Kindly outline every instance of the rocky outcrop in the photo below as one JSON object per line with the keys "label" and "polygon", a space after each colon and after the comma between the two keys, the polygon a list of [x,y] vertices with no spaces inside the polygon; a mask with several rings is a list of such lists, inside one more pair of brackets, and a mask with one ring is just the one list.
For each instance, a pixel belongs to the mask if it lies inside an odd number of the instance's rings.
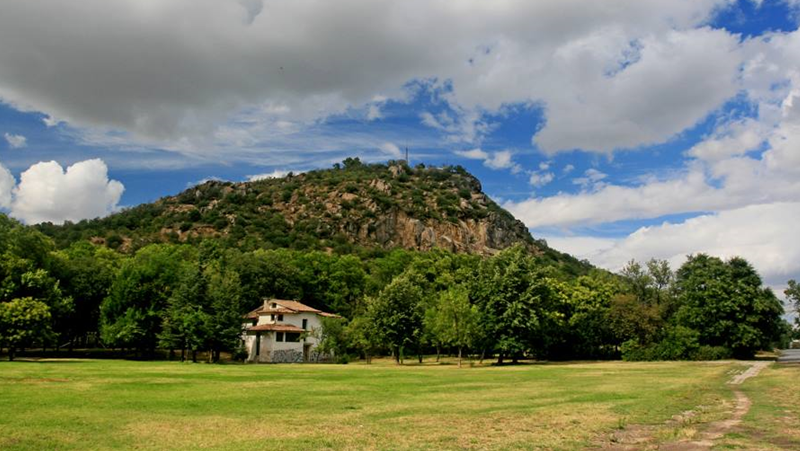
{"label": "rocky outcrop", "polygon": [[153,242],[194,242],[208,238],[223,239],[229,246],[246,243],[248,248],[285,246],[326,249],[348,242],[362,247],[403,248],[422,251],[440,248],[456,252],[490,254],[521,242],[533,252],[545,250],[544,243],[533,239],[525,226],[483,193],[480,181],[460,167],[409,167],[403,163],[365,164],[352,159],[331,169],[314,171],[282,178],[239,183],[212,181],[190,188],[182,193],[83,224],[48,228],[48,233],[69,239],[80,234],[94,233],[99,241],[112,237],[117,244],[121,238],[138,246]]}

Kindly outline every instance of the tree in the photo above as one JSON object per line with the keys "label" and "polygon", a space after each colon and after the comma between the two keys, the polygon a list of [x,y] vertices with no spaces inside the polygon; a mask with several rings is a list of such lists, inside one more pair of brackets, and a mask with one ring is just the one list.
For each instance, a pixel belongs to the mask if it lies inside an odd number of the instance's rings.
{"label": "tree", "polygon": [[614,354],[612,347],[614,342],[613,331],[609,323],[608,318],[612,300],[617,290],[616,284],[598,275],[579,277],[574,284],[564,284],[562,290],[567,291],[565,314],[567,318],[568,332],[565,345],[561,348],[558,357],[565,358],[606,358]]}
{"label": "tree", "polygon": [[422,333],[422,312],[420,308],[420,304],[422,297],[422,290],[405,275],[398,276],[374,298],[372,298],[367,313],[369,320],[373,322],[384,344],[392,349],[397,363],[402,365],[405,349],[418,343]]}
{"label": "tree", "polygon": [[105,344],[116,347],[130,347],[138,349],[140,353],[154,351],[162,328],[162,314],[165,309],[175,287],[179,285],[183,267],[197,261],[196,250],[188,246],[181,246],[160,244],[147,246],[139,250],[131,259],[124,261],[109,290],[109,294],[102,302],[100,311],[101,327],[101,336]]}
{"label": "tree", "polygon": [[310,332],[318,339],[318,356],[323,355],[330,355],[336,358],[339,362],[347,363],[347,352],[349,345],[347,322],[344,318],[336,317],[323,317],[321,320],[321,327]]}
{"label": "tree", "polygon": [[727,347],[737,358],[751,358],[757,350],[771,347],[773,342],[779,340],[783,327],[781,322],[782,306],[772,291],[764,287],[761,278],[746,260],[736,257],[724,262],[718,258],[699,254],[690,257],[678,271],[676,282],[678,294],[679,309],[676,315],[676,324],[688,327],[698,332],[701,345]]}
{"label": "tree", "polygon": [[455,346],[458,350],[458,367],[462,367],[462,352],[465,347],[470,347],[479,329],[479,312],[477,307],[470,304],[468,293],[464,287],[455,287],[441,293],[434,307],[426,311],[426,327],[431,330],[440,343],[451,346]]}
{"label": "tree", "polygon": [[35,341],[45,341],[51,333],[50,322],[51,316],[48,306],[43,302],[35,300],[30,297],[12,299],[10,302],[0,302],[0,341],[4,342],[9,350],[9,360],[13,360],[16,348],[28,345]]}
{"label": "tree", "polygon": [[563,318],[555,307],[561,297],[554,291],[555,285],[536,264],[535,260],[523,246],[514,246],[481,263],[476,275],[469,280],[469,293],[480,310],[482,334],[488,339],[482,344],[498,354],[498,363],[502,364],[505,357],[509,356],[516,361],[534,348],[547,346],[550,332],[562,326]]}
{"label": "tree", "polygon": [[793,279],[788,281],[788,286],[784,293],[788,301],[793,304],[792,306],[794,310],[799,314],[795,319],[796,324],[800,325],[800,285]]}
{"label": "tree", "polygon": [[[350,346],[359,351],[364,357],[367,363],[370,364],[372,357],[377,351],[380,346],[381,336],[376,324],[370,317],[365,314],[356,317],[347,324],[346,333]],[[371,298],[367,298],[365,304],[370,307],[375,300]]]}
{"label": "tree", "polygon": [[211,353],[210,357],[212,361],[219,361],[220,351],[233,351],[241,345],[242,329],[242,316],[245,312],[243,306],[240,279],[236,272],[226,268],[223,261],[214,261],[206,268],[205,273],[207,280],[209,319],[208,327],[209,331],[209,346]]}
{"label": "tree", "polygon": [[64,294],[73,300],[74,308],[69,314],[66,323],[66,332],[70,348],[78,341],[86,345],[90,336],[96,337],[99,330],[99,320],[100,306],[103,300],[107,295],[121,263],[123,256],[103,246],[97,246],[85,241],[80,241],[75,243],[68,248],[55,253],[53,261],[53,274],[60,282],[60,287]]}

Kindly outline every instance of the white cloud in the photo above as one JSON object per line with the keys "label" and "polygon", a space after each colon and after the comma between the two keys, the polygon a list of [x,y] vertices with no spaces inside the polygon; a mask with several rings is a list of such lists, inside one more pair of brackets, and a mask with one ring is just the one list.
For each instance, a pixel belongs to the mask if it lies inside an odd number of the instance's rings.
{"label": "white cloud", "polygon": [[[605,174],[592,169],[574,181],[585,189],[575,194],[560,193],[554,196],[506,203],[505,207],[530,227],[569,226],[580,224],[596,224],[631,219],[653,218],[674,214],[722,211],[777,202],[800,202],[800,123],[800,91],[791,90],[781,102],[779,117],[771,119],[778,123],[770,128],[762,122],[753,124],[751,120],[723,123],[709,139],[693,147],[690,153],[698,158],[689,161],[681,172],[661,178],[651,175],[635,185],[612,184],[605,181]],[[764,140],[770,147],[759,155],[743,154]]]}
{"label": "white cloud", "polygon": [[596,189],[605,186],[601,183],[608,175],[594,168],[590,168],[585,171],[583,177],[577,177],[572,180],[573,184],[580,185],[584,189],[592,188]]}
{"label": "white cloud", "polygon": [[547,237],[548,243],[609,270],[618,271],[630,260],[646,261],[651,258],[667,259],[675,269],[685,261],[686,255],[701,252],[724,258],[742,256],[752,263],[770,285],[781,285],[791,278],[800,278],[800,242],[796,238],[796,228],[800,221],[800,202],[750,206],[693,218],[680,223],[665,223],[659,226],[643,227],[626,237],[618,240],[580,236],[574,237]]}
{"label": "white cloud", "polygon": [[276,169],[269,173],[265,173],[250,175],[246,176],[247,181],[255,181],[267,179],[273,179],[286,177],[287,175],[291,173],[296,175],[305,172],[301,170],[284,170]]}
{"label": "white cloud", "polygon": [[379,148],[382,152],[394,158],[403,158],[404,155],[400,148],[395,144],[390,142],[387,142],[380,145]]}
{"label": "white cloud", "polygon": [[367,118],[370,122],[371,121],[377,120],[383,118],[383,114],[382,113],[379,105],[372,104],[374,105],[369,105],[367,113]]}
{"label": "white cloud", "polygon": [[16,184],[16,181],[10,171],[1,164],[0,165],[0,208],[5,209],[11,208],[12,194],[13,189]]}
{"label": "white cloud", "polygon": [[733,156],[737,156],[756,149],[765,139],[768,132],[763,125],[754,119],[744,119],[724,124],[716,130],[712,136],[689,149],[687,154],[702,160],[711,161],[718,161]]}
{"label": "white cloud", "polygon": [[492,169],[512,169],[516,167],[515,163],[512,160],[512,153],[506,150],[505,151],[493,152],[490,157],[484,161],[484,165]]}
{"label": "white cloud", "polygon": [[566,175],[567,174],[571,173],[575,168],[575,166],[571,164],[567,164],[562,170],[562,174]]}
{"label": "white cloud", "polygon": [[546,185],[552,182],[554,178],[554,174],[551,172],[530,172],[529,182],[531,186],[537,187],[541,187]]}
{"label": "white cloud", "polygon": [[473,149],[465,151],[455,151],[455,155],[456,154],[465,158],[471,159],[484,160],[491,158],[488,153],[480,149],[476,148],[477,149]]}
{"label": "white cloud", "polygon": [[[332,114],[367,107],[367,118],[378,118],[375,95],[394,100],[405,97],[404,85],[413,80],[427,80],[437,87],[453,86],[438,98],[449,105],[452,117],[424,116],[422,120],[440,129],[454,141],[478,144],[490,127],[483,114],[500,112],[509,103],[543,106],[547,123],[536,135],[535,142],[548,153],[578,147],[602,152],[666,140],[706,115],[737,90],[735,81],[742,58],[738,37],[723,31],[700,27],[724,0],[677,2],[673,0],[590,2],[579,0],[508,1],[390,0],[293,1],[265,0],[137,0],[68,2],[43,0],[35,2],[3,2],[0,26],[0,99],[21,110],[43,112],[49,125],[63,121],[82,130],[97,143],[125,134],[127,140],[186,153],[206,153],[214,149],[236,150],[239,146],[214,139],[220,127],[244,128],[257,146],[283,122],[302,128]],[[236,133],[223,133],[222,138],[241,139]]]}
{"label": "white cloud", "polygon": [[75,221],[107,215],[116,209],[124,188],[120,182],[108,178],[107,167],[103,160],[95,159],[75,163],[65,169],[55,161],[36,163],[21,174],[19,183],[12,191],[13,196],[10,204],[11,216],[19,219],[28,224],[46,222],[61,223],[66,220]]}
{"label": "white cloud", "polygon": [[27,139],[24,135],[11,134],[7,132],[4,133],[4,137],[8,144],[10,148],[15,149],[26,147],[27,143]]}
{"label": "white cloud", "polygon": [[484,166],[495,170],[506,169],[510,169],[513,174],[521,171],[522,167],[513,161],[513,152],[506,150],[494,152],[487,152],[477,148],[465,151],[455,151],[454,153],[459,156],[470,159],[483,160]]}

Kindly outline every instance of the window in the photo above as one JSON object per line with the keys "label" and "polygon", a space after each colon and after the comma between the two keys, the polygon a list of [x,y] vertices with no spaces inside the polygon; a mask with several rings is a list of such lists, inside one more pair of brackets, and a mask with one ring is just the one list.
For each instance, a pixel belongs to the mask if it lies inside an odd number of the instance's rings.
{"label": "window", "polygon": [[275,320],[275,315],[273,314],[270,315],[270,320],[273,321]]}
{"label": "window", "polygon": [[292,332],[288,332],[285,334],[286,342],[299,342],[300,340],[300,333]]}
{"label": "window", "polygon": [[271,308],[275,309],[276,307],[277,309],[277,305],[276,303],[272,303]]}
{"label": "window", "polygon": [[302,329],[306,330],[307,328],[307,324],[308,320],[307,319],[303,319],[302,322]]}
{"label": "window", "polygon": [[260,345],[261,337],[260,333],[257,333],[256,336],[256,342],[255,347],[256,345],[255,352],[256,356],[260,355]]}
{"label": "window", "polygon": [[282,332],[277,332],[276,335],[276,341],[279,342],[284,342],[284,333]]}
{"label": "window", "polygon": [[278,317],[278,321],[283,321],[283,314],[279,314]]}

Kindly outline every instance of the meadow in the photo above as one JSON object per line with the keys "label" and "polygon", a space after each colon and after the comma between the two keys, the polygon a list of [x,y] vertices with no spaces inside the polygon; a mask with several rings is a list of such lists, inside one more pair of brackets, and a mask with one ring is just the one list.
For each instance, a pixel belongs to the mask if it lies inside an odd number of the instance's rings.
{"label": "meadow", "polygon": [[[702,406],[704,414],[694,418],[694,423],[721,413],[713,407],[727,405],[733,394],[725,382],[744,366],[738,362],[603,362],[485,366],[459,369],[453,365],[426,364],[397,366],[387,360],[345,365],[220,365],[110,360],[46,360],[0,362],[0,450],[107,450],[114,449],[167,450],[209,449],[222,450],[301,450],[308,449],[447,450],[466,449],[563,450],[595,449],[607,446],[608,436],[631,425],[661,425],[675,414]],[[780,386],[798,375],[796,368],[773,368],[743,386],[754,400],[753,415],[749,414],[742,430],[755,427],[751,421],[772,421],[772,435],[779,435],[788,414],[797,420],[797,402],[779,397]],[[743,434],[725,437],[731,447],[771,440]],[[660,430],[666,439],[682,432]]]}

